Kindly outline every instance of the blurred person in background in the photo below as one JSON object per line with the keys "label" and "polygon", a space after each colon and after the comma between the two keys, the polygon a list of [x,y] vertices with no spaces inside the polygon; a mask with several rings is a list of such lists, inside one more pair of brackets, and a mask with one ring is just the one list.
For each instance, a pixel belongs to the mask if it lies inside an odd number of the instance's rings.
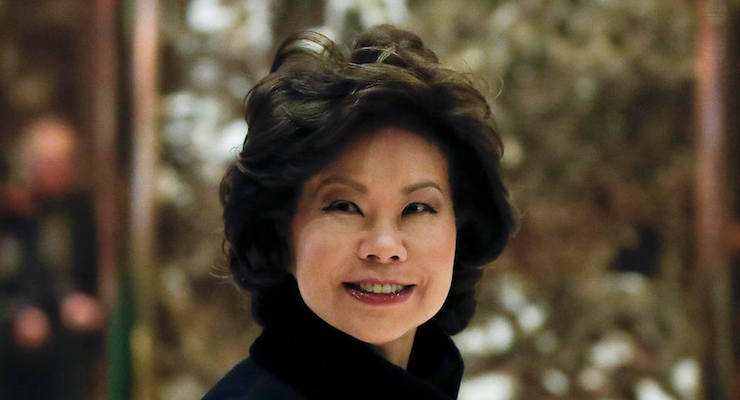
{"label": "blurred person in background", "polygon": [[79,140],[77,131],[64,119],[55,115],[44,115],[31,120],[20,135],[16,153],[2,182],[0,204],[0,318],[2,362],[0,369],[0,398],[5,399],[89,399],[92,366],[101,344],[101,334],[105,320],[102,305],[96,297],[96,245],[92,202],[79,173]]}

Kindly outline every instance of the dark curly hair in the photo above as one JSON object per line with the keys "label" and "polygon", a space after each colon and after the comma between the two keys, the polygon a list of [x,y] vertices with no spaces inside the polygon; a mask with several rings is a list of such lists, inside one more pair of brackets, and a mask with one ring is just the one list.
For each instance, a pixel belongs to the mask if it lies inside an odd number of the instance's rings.
{"label": "dark curly hair", "polygon": [[447,158],[457,229],[457,244],[451,289],[442,308],[432,320],[448,334],[454,334],[465,328],[475,309],[475,286],[482,276],[482,266],[496,258],[504,248],[514,224],[508,197],[499,175],[499,160],[503,150],[486,100],[466,76],[440,64],[435,53],[425,47],[417,34],[381,24],[358,35],[349,51],[343,51],[329,39],[315,32],[297,33],[285,41],[278,50],[270,71],[247,95],[245,117],[249,130],[237,159],[227,170],[222,180],[220,194],[224,209],[225,241],[230,269],[237,284],[252,293],[252,313],[263,326],[270,301],[291,277],[291,223],[303,183],[327,164],[353,139],[384,126],[395,126],[409,129],[435,142]]}

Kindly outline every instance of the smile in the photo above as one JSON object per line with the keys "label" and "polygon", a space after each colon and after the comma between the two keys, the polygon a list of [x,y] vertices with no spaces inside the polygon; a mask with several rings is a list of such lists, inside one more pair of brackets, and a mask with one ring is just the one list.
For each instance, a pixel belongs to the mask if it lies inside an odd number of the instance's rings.
{"label": "smile", "polygon": [[354,283],[346,281],[343,285],[346,291],[355,299],[367,304],[377,305],[392,304],[396,304],[405,301],[412,293],[415,285],[406,285],[395,283],[365,282]]}

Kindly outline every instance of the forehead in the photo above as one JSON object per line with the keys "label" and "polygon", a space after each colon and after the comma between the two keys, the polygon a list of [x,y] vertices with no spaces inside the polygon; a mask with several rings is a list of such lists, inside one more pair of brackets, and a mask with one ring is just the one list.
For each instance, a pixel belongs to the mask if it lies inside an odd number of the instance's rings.
{"label": "forehead", "polygon": [[389,183],[399,181],[409,184],[416,180],[432,180],[439,181],[439,185],[448,186],[448,164],[446,158],[439,147],[430,140],[423,136],[407,129],[393,126],[389,126],[375,130],[363,135],[349,144],[330,162],[309,181],[316,181],[332,176],[346,176],[361,179],[365,178],[372,181],[383,181]]}

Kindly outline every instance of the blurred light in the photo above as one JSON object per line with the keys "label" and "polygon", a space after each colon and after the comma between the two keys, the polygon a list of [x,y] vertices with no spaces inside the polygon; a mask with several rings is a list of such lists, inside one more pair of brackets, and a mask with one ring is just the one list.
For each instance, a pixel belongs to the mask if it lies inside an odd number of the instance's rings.
{"label": "blurred light", "polygon": [[361,25],[366,28],[375,25],[385,23],[400,24],[407,18],[408,10],[405,0],[330,0],[326,2],[324,16],[326,22],[333,30],[341,32],[347,20],[347,16],[351,13],[355,13],[359,16]]}
{"label": "blurred light", "polygon": [[245,138],[247,130],[247,125],[242,119],[235,119],[228,123],[219,131],[215,130],[207,137],[203,136],[203,142],[200,147],[200,151],[199,159],[203,164],[200,170],[202,179],[207,182],[218,182],[223,174],[225,164],[229,161],[233,160]]}
{"label": "blurred light", "polygon": [[696,396],[699,388],[700,376],[700,368],[698,362],[693,359],[686,358],[677,362],[672,368],[670,377],[672,385],[675,391],[688,398],[692,398]]}
{"label": "blurred light", "polygon": [[166,97],[163,102],[164,111],[166,116],[164,128],[164,141],[172,150],[173,156],[180,161],[190,163],[194,159],[199,159],[202,155],[202,148],[203,142],[207,142],[217,129],[218,120],[221,112],[221,106],[215,98],[195,96],[192,92],[183,91],[174,93]]}
{"label": "blurred light", "polygon": [[187,21],[191,29],[204,33],[213,33],[231,28],[235,25],[236,19],[236,13],[228,8],[221,5],[219,0],[192,0],[187,11]]}
{"label": "blurred light", "polygon": [[480,69],[483,65],[486,59],[486,55],[481,48],[469,46],[463,50],[461,56],[463,69],[467,71],[476,71]]}
{"label": "blurred light", "polygon": [[191,187],[184,182],[172,167],[164,166],[158,170],[157,177],[157,195],[160,201],[173,204],[182,212],[188,212],[194,201],[194,196]]}
{"label": "blurred light", "polygon": [[239,118],[232,121],[225,125],[221,132],[220,137],[214,150],[215,156],[219,163],[232,159],[238,152],[242,145],[246,136],[248,127],[245,121]]}
{"label": "blurred light", "polygon": [[462,382],[458,398],[461,400],[506,400],[514,398],[516,390],[516,382],[510,375],[503,373],[495,373],[490,373],[466,380]]}
{"label": "blurred light", "polygon": [[354,6],[358,9],[363,26],[366,27],[389,22],[381,4],[376,1],[366,1],[364,2],[358,3]]}
{"label": "blurred light", "polygon": [[530,304],[524,307],[520,312],[516,314],[517,321],[523,333],[528,335],[533,333],[542,327],[547,318],[545,310],[542,306]]}
{"label": "blurred light", "polygon": [[[192,132],[183,132],[180,134],[189,134],[194,137],[193,140],[197,142],[197,137],[205,137],[199,133],[205,133],[209,136],[214,133],[214,129],[217,125],[224,108],[217,98],[210,97],[195,97],[194,102],[189,105],[193,106],[192,113],[186,117],[191,120],[196,124],[196,129]],[[207,144],[207,139],[202,139],[203,144]]]}
{"label": "blurred light", "polygon": [[500,316],[493,316],[485,326],[471,327],[467,329],[453,338],[456,344],[462,353],[478,356],[495,355],[507,352],[513,347],[515,340],[515,332],[511,324],[506,317]]}
{"label": "blurred light", "polygon": [[498,32],[502,32],[508,29],[516,22],[519,17],[519,10],[516,2],[507,2],[496,8],[496,10],[492,13],[490,21],[491,21],[491,27]]}
{"label": "blurred light", "polygon": [[588,367],[581,371],[578,377],[578,381],[581,387],[586,390],[591,391],[599,391],[606,381],[606,377],[603,371],[597,368],[593,367]]}
{"label": "blurred light", "polygon": [[163,132],[166,143],[169,148],[172,155],[177,161],[184,163],[190,163],[192,156],[190,150],[191,144],[190,135],[185,134],[193,129],[193,122],[185,119],[169,120],[164,126]]}
{"label": "blurred light", "polygon": [[395,24],[399,24],[406,20],[408,15],[408,8],[405,0],[382,0],[390,23]]}
{"label": "blurred light", "polygon": [[493,316],[489,321],[487,325],[488,337],[487,344],[487,348],[494,353],[502,353],[511,349],[515,340],[515,332],[511,324],[508,319],[502,316]]}
{"label": "blurred light", "polygon": [[272,18],[272,14],[270,10],[270,2],[262,0],[244,0],[244,6],[247,16],[244,26],[247,30],[245,37],[250,43],[252,47],[260,51],[265,51],[273,44],[273,37],[271,25]]}
{"label": "blurred light", "polygon": [[197,101],[197,97],[192,92],[184,91],[176,92],[169,95],[164,99],[165,112],[169,118],[185,118],[190,116],[196,112],[198,108]]}
{"label": "blurred light", "polygon": [[328,26],[335,31],[340,30],[344,25],[347,13],[354,8],[354,1],[350,0],[329,0],[325,3],[324,18]]}
{"label": "blurred light", "polygon": [[191,80],[198,86],[205,88],[216,86],[222,78],[222,72],[220,64],[210,58],[202,58],[195,62],[192,67],[190,73]]}
{"label": "blurred light", "polygon": [[616,332],[618,333],[612,333],[598,342],[592,347],[590,357],[592,362],[596,365],[600,367],[610,368],[619,366],[627,363],[633,360],[634,352],[632,340],[627,334]]}
{"label": "blurred light", "polygon": [[640,380],[637,384],[635,388],[636,398],[638,400],[674,400],[674,398],[664,391],[662,387],[658,383],[652,379],[645,378]]}
{"label": "blurred light", "polygon": [[217,98],[209,96],[197,96],[190,92],[178,92],[166,97],[163,104],[167,119],[164,128],[164,140],[173,150],[173,156],[184,162],[199,162],[198,171],[203,182],[217,182],[223,173],[225,163],[234,158],[235,152],[241,146],[247,131],[246,123],[239,117],[224,124],[223,119],[228,113],[227,107]]}
{"label": "blurred light", "polygon": [[543,387],[549,392],[555,395],[559,396],[563,396],[568,392],[570,387],[569,380],[566,374],[560,370],[556,369],[550,368],[543,373],[542,380]]}
{"label": "blurred light", "polygon": [[177,377],[166,380],[166,383],[161,386],[159,392],[160,398],[165,399],[184,399],[193,398],[194,394],[202,393],[206,390],[197,378],[188,374],[184,374]]}
{"label": "blurred light", "polygon": [[463,354],[482,355],[486,352],[486,337],[487,333],[480,327],[469,327],[453,337],[455,344]]}
{"label": "blurred light", "polygon": [[524,149],[521,145],[518,140],[510,137],[504,137],[503,139],[504,153],[501,162],[506,168],[516,168],[522,164],[524,160]]}
{"label": "blurred light", "polygon": [[506,277],[500,280],[498,295],[499,300],[505,309],[511,313],[515,314],[525,306],[527,302],[521,282],[518,280],[510,277]]}
{"label": "blurred light", "polygon": [[638,295],[646,293],[648,283],[646,278],[642,275],[638,273],[632,272],[628,272],[626,273],[619,273],[617,276],[617,280],[616,285],[618,290],[626,293],[624,294]]}
{"label": "blurred light", "polygon": [[245,98],[248,92],[252,85],[250,80],[244,76],[231,76],[228,80],[227,84],[227,88],[231,95],[235,98],[241,101]]}

